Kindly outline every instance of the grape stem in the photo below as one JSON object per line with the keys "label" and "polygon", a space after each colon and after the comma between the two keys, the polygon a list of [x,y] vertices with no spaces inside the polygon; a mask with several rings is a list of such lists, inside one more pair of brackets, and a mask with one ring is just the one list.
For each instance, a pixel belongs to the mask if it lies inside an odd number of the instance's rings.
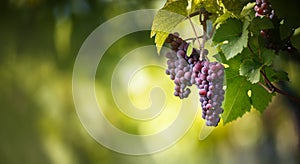
{"label": "grape stem", "polygon": [[200,14],[200,10],[198,10],[194,12],[190,14],[189,14],[188,18],[191,18]]}
{"label": "grape stem", "polygon": [[267,86],[266,86],[260,82],[257,83],[270,93],[272,93],[276,92],[283,95],[296,102],[300,103],[300,99],[297,97],[295,97],[284,91],[283,91],[272,84],[268,78],[267,77],[265,73],[261,70],[260,72],[263,77],[265,82]]}
{"label": "grape stem", "polygon": [[186,41],[192,40],[193,42],[198,39],[203,38],[203,35],[202,35],[200,36],[199,36],[195,38],[195,37],[184,39]]}
{"label": "grape stem", "polygon": [[[194,33],[197,41],[199,45],[200,46],[201,46],[201,44],[199,38],[196,36],[198,36],[194,25],[191,20],[189,16],[188,19],[190,23]],[[202,35],[204,36],[203,39],[204,41],[205,35]],[[201,53],[200,56],[201,57]],[[201,48],[202,47],[200,47],[200,48]],[[203,58],[201,58],[201,59],[202,59]]]}
{"label": "grape stem", "polygon": [[207,59],[206,55],[204,55],[204,51],[205,43],[207,38],[206,33],[207,32],[203,31],[203,36],[204,36],[202,40],[202,43],[200,49],[200,60],[201,62],[204,58]]}
{"label": "grape stem", "polygon": [[[203,59],[208,60],[207,56],[204,54],[205,50],[204,52],[205,43],[208,38],[207,33],[207,26],[206,22],[209,17],[210,13],[205,10],[205,8],[201,8],[201,9],[195,12],[190,14],[187,18],[188,19],[190,23],[194,33],[196,37],[195,39],[192,38],[193,41],[197,40],[197,41],[199,45],[200,53],[199,60],[202,61]],[[199,37],[198,36],[194,25],[191,20],[191,16],[192,17],[199,15],[199,20],[203,28],[203,35]],[[212,31],[209,35],[209,39],[213,34],[215,29],[215,25]],[[202,38],[202,45],[199,39]]]}
{"label": "grape stem", "polygon": [[272,93],[274,93],[274,89],[271,89],[262,83],[260,82],[258,82],[258,84],[271,94]]}
{"label": "grape stem", "polygon": [[204,51],[205,43],[206,42],[208,38],[207,37],[207,26],[206,22],[209,17],[209,13],[204,9],[206,8],[201,8],[199,18],[199,20],[202,26],[203,30],[202,29],[203,33],[203,37],[202,42],[200,49],[200,61],[201,61],[205,58],[207,61],[208,59],[206,55],[204,55]]}

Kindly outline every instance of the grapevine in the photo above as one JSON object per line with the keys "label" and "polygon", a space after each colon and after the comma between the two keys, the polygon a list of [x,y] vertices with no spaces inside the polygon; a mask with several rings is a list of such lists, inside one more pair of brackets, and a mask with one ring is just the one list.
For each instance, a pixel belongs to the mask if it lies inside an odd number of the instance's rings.
{"label": "grapevine", "polygon": [[[155,41],[158,53],[163,45],[168,46],[171,51],[166,52],[167,64],[166,74],[175,82],[174,95],[181,99],[188,98],[191,91],[190,86],[197,85],[202,111],[202,118],[206,120],[206,126],[217,126],[222,118],[224,124],[235,120],[253,108],[263,112],[272,100],[272,97],[278,93],[286,96],[292,100],[300,102],[299,98],[293,96],[277,87],[275,83],[281,81],[289,81],[288,74],[283,70],[278,70],[278,66],[274,65],[273,61],[284,52],[291,54],[298,54],[298,51],[292,42],[292,38],[296,29],[291,27],[289,33],[283,34],[283,26],[288,26],[287,21],[284,17],[278,16],[272,4],[267,0],[258,0],[240,5],[234,5],[229,1],[191,1],[191,5],[188,9],[188,0],[177,0],[175,1],[168,1],[165,5],[158,13],[154,19],[152,27],[151,36],[155,36]],[[193,31],[195,38],[182,39],[177,32],[173,33],[174,26],[186,20],[189,21]],[[199,22],[202,27],[202,31],[197,31],[190,18],[199,16]],[[209,48],[214,48],[219,52],[216,54],[209,54],[206,41],[212,40],[212,46]],[[195,41],[200,46],[197,48],[193,45]],[[177,14],[169,14],[161,11],[168,11]]]}

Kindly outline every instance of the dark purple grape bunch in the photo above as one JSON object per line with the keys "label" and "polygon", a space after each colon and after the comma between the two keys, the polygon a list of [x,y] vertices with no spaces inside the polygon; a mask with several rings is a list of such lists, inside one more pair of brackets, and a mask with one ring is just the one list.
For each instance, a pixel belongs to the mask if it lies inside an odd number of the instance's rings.
{"label": "dark purple grape bunch", "polygon": [[[269,49],[273,49],[277,51],[279,51],[281,46],[280,38],[278,34],[277,30],[273,29],[262,29],[261,31],[260,29],[260,34],[262,37],[264,41],[265,45],[265,47]],[[267,1],[269,0],[256,0],[256,4],[254,8],[255,12],[256,10],[255,16],[262,16],[266,17],[270,19],[273,19],[275,16],[274,10],[272,9],[272,5]],[[273,22],[276,23],[275,19]]]}
{"label": "dark purple grape bunch", "polygon": [[255,16],[266,16],[268,18],[273,19],[275,15],[273,8],[272,10],[272,5],[267,1],[269,0],[256,0],[256,4],[254,8],[254,9],[256,12]]}
{"label": "dark purple grape bunch", "polygon": [[271,20],[275,28],[271,29],[264,29],[260,30],[260,35],[262,36],[266,48],[276,50],[274,51],[279,52],[281,50],[286,51],[291,54],[296,53],[298,50],[291,44],[290,39],[291,36],[287,38],[282,40],[280,36],[280,32],[279,28],[281,19],[280,19],[276,16],[271,4],[268,0],[256,0],[256,4],[254,8],[256,12],[255,16],[263,16]]}
{"label": "dark purple grape bunch", "polygon": [[[179,37],[179,33],[177,32],[173,33],[175,34],[169,34],[169,35],[165,41],[165,43],[170,45],[171,50],[178,52],[180,50],[184,51],[186,53],[189,46],[189,42],[188,44],[186,41]],[[187,54],[181,56],[190,64],[194,64],[197,61],[199,60],[199,51],[193,48],[192,53],[188,58]]]}
{"label": "dark purple grape bunch", "polygon": [[220,120],[220,114],[222,114],[224,110],[222,108],[222,103],[224,99],[224,96],[225,92],[223,88],[224,72],[224,66],[221,64],[217,62],[211,62],[205,61],[201,63],[202,66],[200,72],[199,71],[200,76],[197,82],[197,83],[199,90],[200,100],[202,107],[202,118],[206,120],[206,125],[209,126],[217,126]]}
{"label": "dark purple grape bunch", "polygon": [[175,85],[174,90],[174,95],[177,96],[182,99],[188,97],[191,91],[188,87],[192,85],[192,81],[193,81],[191,77],[192,74],[193,64],[198,60],[199,56],[196,50],[194,51],[190,57],[188,57],[186,53],[188,46],[189,46],[187,42],[186,42],[180,38],[178,33],[173,33],[175,34],[170,34],[165,43],[169,43],[171,47],[172,51],[166,53],[166,57],[168,58],[167,63],[168,67],[166,70],[166,74],[169,75],[171,80],[174,80]]}
{"label": "dark purple grape bunch", "polygon": [[174,80],[175,85],[174,90],[174,95],[180,97],[181,99],[186,98],[187,98],[191,91],[187,86],[191,86],[192,85],[190,81],[191,81],[192,68],[190,66],[187,62],[183,57],[185,54],[186,53],[182,50],[180,50],[176,52],[173,51],[169,52],[166,53],[168,67],[166,70],[166,74],[169,75],[171,80]]}
{"label": "dark purple grape bunch", "polygon": [[[169,44],[172,51],[166,52],[167,62],[168,67],[166,70],[166,74],[169,75],[171,80],[174,80],[175,86],[174,95],[182,99],[187,98],[191,91],[188,87],[194,84],[196,84],[199,89],[200,101],[202,105],[202,116],[206,121],[206,126],[217,126],[220,120],[220,114],[223,113],[223,109],[221,107],[224,99],[224,95],[225,91],[223,89],[224,68],[222,64],[215,62],[203,61],[199,60],[199,56],[200,51],[193,49],[192,54],[189,56],[186,54],[189,42],[188,43],[180,38],[178,33],[174,33],[169,35],[165,42],[165,43]],[[204,50],[204,55],[208,54],[208,50]]]}

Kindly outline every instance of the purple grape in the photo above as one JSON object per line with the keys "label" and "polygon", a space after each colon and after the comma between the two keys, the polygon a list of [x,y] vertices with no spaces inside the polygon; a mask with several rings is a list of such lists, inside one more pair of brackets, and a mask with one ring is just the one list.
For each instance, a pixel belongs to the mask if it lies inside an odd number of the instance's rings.
{"label": "purple grape", "polygon": [[[179,37],[179,33],[173,33],[175,34],[170,34],[164,43],[168,43],[173,51],[169,52],[166,53],[166,58],[168,58],[167,63],[168,67],[165,74],[169,75],[171,80],[174,80],[174,84],[177,86],[174,89],[174,95],[177,96],[182,99],[188,97],[189,93],[191,92],[189,88],[187,88],[196,82],[194,78],[195,76],[192,79],[193,65],[195,61],[199,60],[199,54],[194,53],[190,56],[188,57],[186,53],[189,43],[186,42]],[[196,52],[198,51],[194,51],[192,52]]]}
{"label": "purple grape", "polygon": [[222,64],[215,62],[203,62],[202,64],[203,66],[200,73],[197,75],[203,78],[202,83],[198,85],[199,90],[200,100],[202,107],[203,111],[202,112],[202,117],[207,120],[206,121],[206,125],[209,126],[217,126],[219,121],[220,121],[220,117],[219,115],[224,111],[222,110],[216,110],[221,108],[222,102],[224,98],[225,93],[222,87],[223,86],[224,74],[224,68]]}
{"label": "purple grape", "polygon": [[[189,88],[192,84],[196,84],[199,90],[200,100],[202,108],[202,118],[206,119],[206,126],[217,126],[220,120],[220,114],[223,113],[223,109],[221,108],[224,97],[223,83],[224,77],[224,69],[223,65],[217,62],[201,61],[199,59],[199,54],[200,50],[193,49],[193,53],[188,57],[186,53],[189,43],[186,42],[179,37],[179,33],[175,33],[169,35],[165,42],[168,43],[173,51],[166,53],[168,68],[167,66],[166,74],[170,76],[170,79],[174,80],[175,87],[174,88],[174,95],[179,97],[180,99],[187,98],[191,91]],[[204,50],[205,54],[209,51]]]}

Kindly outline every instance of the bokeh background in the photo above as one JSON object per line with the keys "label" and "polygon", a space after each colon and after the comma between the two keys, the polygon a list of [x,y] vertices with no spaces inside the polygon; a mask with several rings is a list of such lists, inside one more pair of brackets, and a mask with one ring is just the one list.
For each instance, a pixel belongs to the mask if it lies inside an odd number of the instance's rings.
{"label": "bokeh background", "polygon": [[[154,154],[142,156],[133,156],[122,154],[109,150],[98,143],[90,136],[81,123],[76,113],[72,97],[72,73],[75,60],[81,45],[91,32],[104,22],[118,15],[129,11],[148,8],[157,9],[163,7],[164,1],[134,0],[63,0],[59,1],[41,0],[5,0],[0,2],[0,127],[0,163],[6,164],[23,163],[52,163],[56,164],[97,163],[191,163],[250,163],[299,163],[299,104],[289,100],[281,95],[277,95],[264,113],[260,113],[253,109],[242,117],[233,122],[226,125],[221,124],[216,128],[203,140],[199,140],[199,134],[203,126],[204,122],[199,115],[190,129],[179,142],[168,149]],[[178,113],[177,105],[182,102],[172,96],[173,85],[164,74],[164,70],[154,67],[137,73],[124,96],[130,96],[132,104],[142,109],[148,107],[154,95],[149,94],[153,86],[151,82],[159,83],[165,94],[167,105],[164,115],[157,120],[153,120],[149,123],[132,120],[120,113],[111,93],[111,80],[112,73],[117,64],[126,54],[139,47],[150,45],[154,44],[149,31],[141,31],[123,37],[110,47],[101,61],[101,69],[97,72],[95,85],[99,102],[106,104],[105,113],[109,120],[117,127],[127,132],[136,134],[153,133],[170,124]],[[290,83],[281,83],[277,85],[293,94],[300,97],[299,61],[290,56],[280,56],[276,62],[277,67],[286,71],[290,74]],[[131,61],[128,65],[134,65],[141,61],[158,60],[166,60],[156,55],[145,55],[141,52],[142,59]],[[190,32],[185,24],[179,26],[177,30],[187,36]],[[147,80],[138,80],[140,76]],[[185,110],[198,110],[191,109],[187,106]],[[209,52],[215,52],[212,48]],[[126,64],[122,68],[126,70]]]}

